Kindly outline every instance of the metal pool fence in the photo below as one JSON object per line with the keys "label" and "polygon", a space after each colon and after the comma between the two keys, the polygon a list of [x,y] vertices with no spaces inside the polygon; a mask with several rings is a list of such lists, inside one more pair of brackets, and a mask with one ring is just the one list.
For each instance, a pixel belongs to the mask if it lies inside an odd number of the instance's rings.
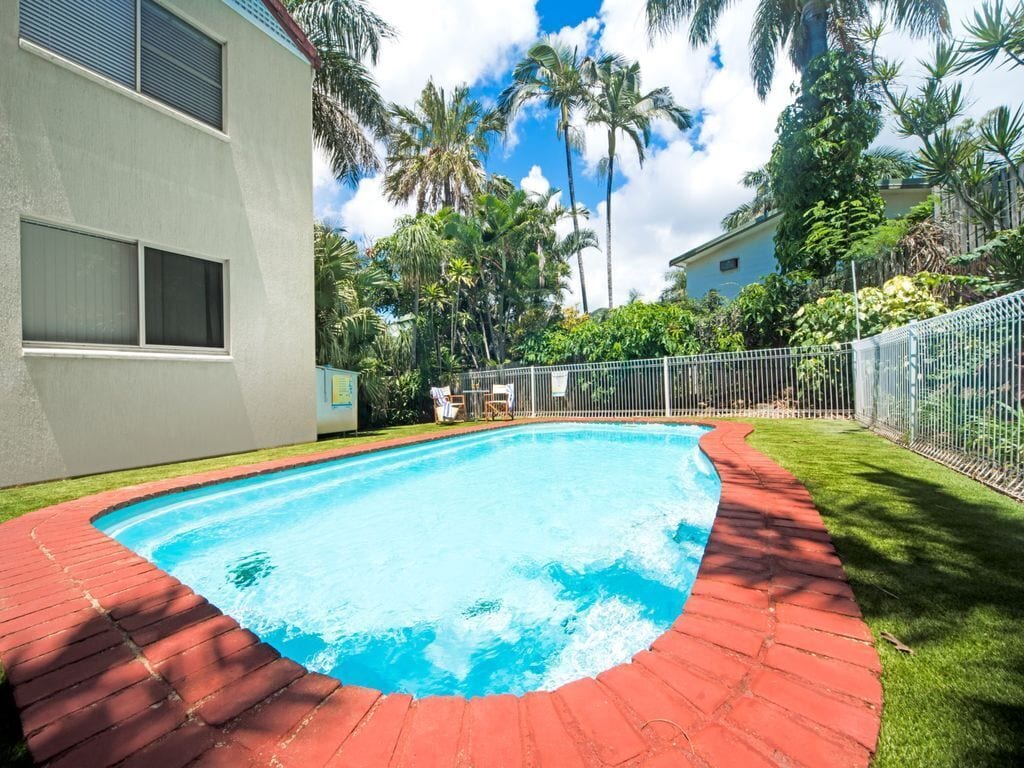
{"label": "metal pool fence", "polygon": [[515,384],[516,411],[526,416],[551,417],[735,416],[844,418],[852,415],[852,381],[849,345],[838,347],[814,347],[761,350],[617,362],[492,369],[461,374],[458,389],[468,397],[467,404],[473,414],[480,415],[483,398],[495,384]]}
{"label": "metal pool fence", "polygon": [[885,437],[991,485],[1015,497],[1024,499],[1024,351],[1021,332],[1024,327],[1024,290],[932,319],[915,323],[853,343],[856,419]]}
{"label": "metal pool fence", "polygon": [[854,418],[891,440],[1024,500],[1024,295],[1023,291],[903,327],[849,345],[761,350],[616,362],[491,369],[460,374],[456,389],[465,394],[471,414],[481,415],[484,397],[495,384],[515,384],[518,414],[541,417],[745,416],[779,418]]}

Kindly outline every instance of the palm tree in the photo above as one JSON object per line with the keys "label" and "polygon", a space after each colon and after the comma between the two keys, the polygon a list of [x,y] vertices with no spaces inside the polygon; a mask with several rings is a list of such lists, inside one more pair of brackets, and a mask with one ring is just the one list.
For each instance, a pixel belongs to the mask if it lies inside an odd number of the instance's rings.
{"label": "palm tree", "polygon": [[[579,228],[572,159],[572,145],[580,146],[582,134],[574,129],[571,122],[574,112],[585,107],[590,87],[596,78],[597,62],[590,57],[579,58],[577,50],[555,41],[542,41],[532,46],[513,71],[513,82],[500,94],[497,109],[508,125],[521,106],[530,100],[542,100],[546,107],[557,111],[556,135],[564,141],[571,214],[574,232],[579,240]],[[581,248],[576,253],[583,311],[589,312]],[[612,57],[604,57],[601,62],[609,61]]]}
{"label": "palm tree", "polygon": [[586,119],[588,123],[602,124],[607,130],[607,154],[601,165],[606,177],[606,238],[605,242],[609,309],[613,306],[612,276],[611,201],[615,165],[617,136],[620,132],[631,139],[636,149],[641,166],[645,158],[645,151],[650,142],[651,125],[654,120],[665,119],[682,131],[691,127],[691,117],[688,111],[674,102],[668,87],[660,87],[644,94],[641,89],[640,63],[623,64],[618,59],[605,62],[597,68],[596,92],[589,101]]}
{"label": "palm tree", "polygon": [[[857,2],[841,2],[834,0],[758,0],[749,42],[751,75],[759,97],[763,100],[770,90],[778,49],[787,45],[790,59],[800,73],[804,74],[811,61],[828,50],[830,44],[851,53],[858,51],[857,31],[870,21],[872,5],[888,14],[895,25],[914,35],[923,35],[949,31],[949,19],[945,0],[861,0]],[[694,46],[711,43],[720,16],[731,4],[730,0],[646,0],[646,11],[649,31],[652,35],[669,31],[690,18],[689,39]]]}
{"label": "palm tree", "polygon": [[502,120],[494,113],[486,112],[478,101],[471,98],[467,86],[458,86],[449,96],[430,79],[412,109],[394,104],[390,110],[391,119],[387,141],[387,168],[384,180],[384,191],[392,202],[405,202],[415,197],[418,214],[444,206],[465,212],[482,189],[485,177],[483,161],[488,151],[491,137],[502,130]]}
{"label": "palm tree", "polygon": [[376,65],[382,40],[394,35],[393,29],[380,17],[368,9],[362,0],[288,0],[287,8],[320,54],[322,65],[314,74],[312,100],[312,117],[314,140],[328,154],[335,176],[354,185],[362,175],[379,170],[380,164],[372,140],[382,137],[386,124],[386,106],[365,63]]}
{"label": "palm tree", "polygon": [[382,290],[390,290],[394,287],[385,273],[375,266],[361,262],[356,244],[344,236],[342,231],[317,223],[314,230],[314,284],[316,343],[316,363],[360,370],[361,362],[378,336],[385,332],[384,320],[373,310],[371,296]]}
{"label": "palm tree", "polygon": [[454,257],[448,262],[447,278],[450,285],[454,290],[454,296],[451,327],[450,351],[453,356],[455,352],[456,326],[459,310],[459,305],[462,288],[470,289],[474,284],[476,279],[472,265],[466,258]]}
{"label": "palm tree", "polygon": [[374,251],[386,255],[395,266],[402,282],[413,295],[413,336],[412,355],[414,364],[417,357],[418,327],[422,286],[440,276],[440,266],[446,255],[446,244],[440,231],[438,221],[429,214],[399,217],[392,235],[379,239],[374,245]]}

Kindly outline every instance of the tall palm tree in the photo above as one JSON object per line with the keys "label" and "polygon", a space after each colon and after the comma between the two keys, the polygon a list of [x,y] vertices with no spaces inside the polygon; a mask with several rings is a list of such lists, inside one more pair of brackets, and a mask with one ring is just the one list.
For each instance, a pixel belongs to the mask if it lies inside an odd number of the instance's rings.
{"label": "tall palm tree", "polygon": [[605,245],[607,269],[608,307],[613,307],[612,264],[612,194],[618,134],[621,133],[633,141],[642,167],[646,149],[650,142],[652,122],[659,119],[667,120],[680,130],[687,130],[692,123],[689,111],[676,104],[668,87],[660,87],[644,94],[641,88],[641,76],[639,63],[624,64],[617,60],[610,60],[597,67],[596,91],[589,101],[586,122],[603,125],[607,133],[607,154],[602,163],[602,169],[606,176],[606,240]]}
{"label": "tall palm tree", "polygon": [[314,74],[312,100],[313,133],[316,144],[328,154],[335,177],[354,185],[362,175],[379,170],[380,164],[372,141],[383,136],[387,117],[386,106],[367,67],[377,63],[382,40],[394,35],[393,29],[379,16],[367,8],[362,0],[288,0],[287,8],[320,54],[322,65]]}
{"label": "tall palm tree", "polygon": [[[833,46],[852,52],[858,49],[857,32],[870,18],[872,7],[882,10],[896,26],[914,35],[926,35],[949,31],[949,19],[945,0],[858,0],[854,2],[839,0],[759,0],[749,39],[751,74],[759,97],[763,100],[770,90],[778,49],[787,46],[790,59],[800,73],[804,75],[810,62]],[[645,0],[648,28],[652,35],[671,30],[690,18],[689,36],[692,45],[711,43],[720,15],[733,3],[729,0]]]}
{"label": "tall palm tree", "polygon": [[[518,110],[528,101],[541,100],[548,109],[557,110],[556,135],[564,141],[571,215],[576,239],[581,242],[576,199],[571,148],[582,143],[582,134],[574,129],[571,122],[574,113],[585,107],[590,87],[596,79],[598,62],[589,57],[580,58],[577,50],[553,40],[547,40],[534,44],[513,70],[513,81],[501,94],[498,101],[498,110],[508,125]],[[576,253],[583,311],[589,312],[581,248]],[[605,56],[600,62],[605,62],[613,58]]]}
{"label": "tall palm tree", "polygon": [[484,162],[492,137],[502,130],[502,120],[497,114],[485,111],[480,102],[471,98],[467,86],[458,86],[449,96],[430,79],[412,108],[392,104],[390,111],[391,120],[387,140],[387,167],[384,179],[384,190],[390,201],[403,203],[415,197],[417,213],[444,207],[450,207],[463,212],[468,211],[474,198],[482,189],[485,177]]}

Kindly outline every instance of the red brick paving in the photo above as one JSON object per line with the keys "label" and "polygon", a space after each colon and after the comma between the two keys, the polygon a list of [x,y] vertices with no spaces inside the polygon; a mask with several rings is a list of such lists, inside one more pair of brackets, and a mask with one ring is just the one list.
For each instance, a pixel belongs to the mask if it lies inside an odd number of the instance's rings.
{"label": "red brick paving", "polygon": [[720,507],[690,600],[672,628],[630,662],[549,692],[476,698],[387,696],[307,671],[278,654],[188,588],[96,530],[91,521],[111,510],[153,495],[497,426],[474,426],[182,477],[104,493],[39,510],[2,525],[4,561],[0,562],[0,657],[13,689],[30,751],[40,764],[78,768],[224,766],[518,768],[794,766],[867,766],[877,741],[882,700],[879,660],[826,530],[806,490],[792,476],[744,443],[750,426],[716,422],[700,443],[723,479]]}

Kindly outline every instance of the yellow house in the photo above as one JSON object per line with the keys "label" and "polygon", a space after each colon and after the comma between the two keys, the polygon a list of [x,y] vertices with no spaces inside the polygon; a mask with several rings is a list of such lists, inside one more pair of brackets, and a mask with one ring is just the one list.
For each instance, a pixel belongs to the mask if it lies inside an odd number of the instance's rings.
{"label": "yellow house", "polygon": [[[698,299],[712,289],[728,298],[734,298],[744,286],[778,270],[774,249],[774,237],[781,213],[772,212],[734,230],[725,233],[684,253],[670,261],[670,266],[685,268],[688,295]],[[923,201],[931,194],[931,188],[924,183],[913,180],[883,184],[879,191],[885,204],[885,214],[890,218],[906,213],[909,209]]]}
{"label": "yellow house", "polygon": [[4,0],[0,5],[0,420],[0,486],[238,451],[315,439],[315,399],[309,383],[314,360],[312,250],[311,80],[317,53],[278,0]]}

